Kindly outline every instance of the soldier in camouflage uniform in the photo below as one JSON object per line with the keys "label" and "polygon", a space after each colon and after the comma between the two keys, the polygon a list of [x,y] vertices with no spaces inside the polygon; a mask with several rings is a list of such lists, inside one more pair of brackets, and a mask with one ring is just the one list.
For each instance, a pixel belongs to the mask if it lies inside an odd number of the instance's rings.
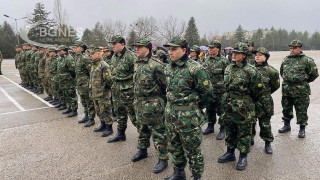
{"label": "soldier in camouflage uniform", "polygon": [[296,109],[297,122],[300,126],[298,137],[303,139],[305,136],[305,128],[308,124],[308,118],[307,111],[310,101],[309,95],[311,94],[309,83],[313,82],[319,75],[317,67],[313,59],[303,54],[302,49],[302,42],[299,40],[294,40],[289,44],[290,50],[290,55],[284,58],[281,65],[280,70],[280,74],[283,79],[282,88],[282,99],[283,115],[284,125],[280,130],[279,128],[279,133],[284,133],[292,130],[291,129],[290,122],[293,117],[293,107]]}
{"label": "soldier in camouflage uniform", "polygon": [[[58,60],[62,59],[55,53],[53,52],[50,53],[52,54],[50,66],[49,68],[50,76],[50,87],[54,98],[52,99],[54,100],[49,101],[52,105],[56,105],[59,104],[59,96],[60,84],[58,83],[57,76],[57,68]],[[67,114],[70,112],[66,112],[62,114]]]}
{"label": "soldier in camouflage uniform", "polygon": [[200,47],[196,45],[193,45],[191,49],[190,47],[190,58],[200,63],[202,63],[202,62],[199,57],[199,56],[201,52]]}
{"label": "soldier in camouflage uniform", "polygon": [[234,152],[236,148],[240,151],[239,159],[236,168],[238,170],[244,170],[247,165],[247,155],[250,151],[250,141],[252,138],[252,125],[255,120],[255,103],[258,99],[263,86],[261,76],[256,68],[245,61],[248,53],[248,46],[244,43],[236,43],[233,48],[232,63],[226,68],[224,78],[227,95],[224,101],[226,108],[225,108],[223,117],[226,125],[226,138],[227,152],[217,160],[219,163],[223,163],[236,160]]}
{"label": "soldier in camouflage uniform", "polygon": [[58,93],[60,93],[59,97],[60,103],[56,108],[65,109],[66,106],[67,110],[64,114],[68,113],[68,118],[73,117],[77,115],[77,111],[78,107],[76,89],[76,83],[75,76],[76,78],[75,67],[75,63],[74,58],[70,55],[68,53],[68,47],[64,45],[60,45],[58,49],[59,57],[60,55],[57,65],[57,69],[56,84],[58,84],[59,88]]}
{"label": "soldier in camouflage uniform", "polygon": [[155,53],[157,54],[152,56],[157,59],[166,64],[170,63],[168,61],[168,56],[166,52],[162,50],[159,50]]}
{"label": "soldier in camouflage uniform", "polygon": [[201,126],[205,120],[205,115],[202,110],[209,102],[208,100],[212,95],[212,85],[210,81],[209,76],[203,67],[197,62],[189,58],[187,53],[188,43],[183,37],[176,36],[164,47],[169,47],[171,62],[165,67],[166,83],[166,90],[167,104],[165,110],[165,122],[168,141],[168,148],[172,155],[174,166],[174,172],[172,176],[165,179],[169,180],[176,179],[186,179],[184,169],[188,160],[190,169],[194,179],[201,179],[204,167],[204,159],[200,147],[202,140]]}
{"label": "soldier in camouflage uniform", "polygon": [[255,54],[253,53],[254,43],[252,40],[246,40],[245,43],[246,43],[248,47],[248,51],[247,62],[252,65],[256,64],[255,63]]}
{"label": "soldier in camouflage uniform", "polygon": [[111,112],[112,112],[111,101],[111,88],[112,84],[110,66],[102,59],[101,50],[100,48],[94,48],[89,50],[92,61],[92,66],[90,74],[89,91],[90,97],[94,102],[95,111],[101,122],[101,126],[98,128],[106,130],[102,133],[102,137],[107,137],[113,133],[112,124],[113,124]]}
{"label": "soldier in camouflage uniform", "polygon": [[31,85],[29,75],[29,67],[30,55],[32,51],[30,45],[31,44],[26,43],[25,50],[22,56],[23,72],[23,76],[25,80],[25,86],[23,86],[27,89],[29,89],[34,88]]}
{"label": "soldier in camouflage uniform", "polygon": [[43,100],[49,101],[53,100],[53,94],[50,83],[51,79],[50,74],[50,68],[52,59],[51,56],[52,55],[56,56],[56,49],[52,48],[53,47],[49,48],[50,47],[46,48],[46,52],[44,74],[42,82],[43,84],[44,90],[46,91],[47,97]]}
{"label": "soldier in camouflage uniform", "polygon": [[[81,102],[84,108],[84,113],[85,115],[83,119],[78,121],[80,123],[87,123],[83,126],[88,127],[93,126],[95,123],[94,119],[95,117],[95,113],[94,104],[93,100],[90,99],[89,94],[89,89],[90,73],[92,66],[91,57],[84,53],[87,48],[86,44],[83,42],[79,42],[74,46],[76,46],[75,53],[75,58],[76,66],[75,64],[76,73],[77,89],[81,99]],[[105,127],[101,129],[98,128],[93,131],[98,132],[104,131]]]}
{"label": "soldier in camouflage uniform", "polygon": [[3,57],[1,51],[0,52],[0,75],[3,75],[1,70],[1,66],[3,59]]}
{"label": "soldier in camouflage uniform", "polygon": [[134,53],[130,52],[125,46],[125,39],[121,36],[118,35],[113,37],[111,41],[113,48],[115,54],[113,56],[111,62],[111,66],[113,85],[112,89],[113,101],[114,108],[118,123],[117,127],[118,131],[116,135],[112,138],[108,140],[108,144],[109,143],[126,140],[125,129],[126,131],[128,116],[129,116],[131,121],[134,126],[138,128],[138,124],[137,123],[133,105],[134,92],[133,91],[133,83],[134,63],[137,58]]}
{"label": "soldier in camouflage uniform", "polygon": [[29,61],[27,63],[28,71],[28,75],[29,83],[31,87],[29,87],[29,90],[33,92],[36,92],[37,91],[35,81],[36,77],[35,72],[36,74],[35,69],[35,65],[34,67],[35,61],[35,57],[37,56],[38,52],[38,46],[34,44],[33,44],[31,49],[32,51],[31,50]]}
{"label": "soldier in camouflage uniform", "polygon": [[[21,68],[19,62],[20,64],[21,60],[22,49],[20,45],[16,45],[16,53],[15,60],[16,68],[18,69],[19,73],[20,75],[21,73]],[[18,84],[21,85],[22,85],[22,83]]]}
{"label": "soldier in camouflage uniform", "polygon": [[224,79],[224,74],[226,67],[230,64],[228,60],[223,56],[222,57],[220,53],[221,49],[221,43],[216,40],[212,40],[208,46],[209,48],[209,52],[210,56],[206,59],[203,65],[206,69],[210,77],[212,85],[213,85],[213,91],[215,99],[211,99],[210,103],[206,109],[207,113],[208,121],[208,125],[207,129],[203,132],[204,135],[212,133],[214,133],[214,124],[216,123],[217,119],[217,115],[219,116],[219,120],[218,122],[220,126],[220,131],[216,138],[218,140],[222,140],[225,136],[225,125],[223,121],[223,118],[221,117],[223,109],[221,104],[222,102],[222,97],[225,92]]}
{"label": "soldier in camouflage uniform", "polygon": [[[262,76],[262,80],[264,87],[262,91],[259,100],[255,104],[256,113],[256,117],[258,118],[260,130],[260,136],[265,142],[265,151],[268,155],[273,153],[271,146],[271,143],[274,139],[271,128],[270,118],[274,115],[274,111],[273,100],[271,94],[275,92],[280,86],[279,72],[275,68],[268,64],[268,60],[270,55],[267,49],[263,47],[261,47],[254,51],[255,55],[255,59],[256,61],[255,66]],[[252,132],[253,135],[252,142],[256,133],[255,127],[257,122],[254,122]]]}
{"label": "soldier in camouflage uniform", "polygon": [[139,150],[137,154],[132,157],[131,161],[136,162],[148,157],[147,148],[150,148],[150,137],[152,137],[158,158],[158,162],[153,171],[155,173],[161,173],[168,165],[168,156],[167,145],[165,137],[164,112],[165,104],[166,84],[165,83],[164,69],[165,65],[160,61],[151,58],[152,54],[151,55],[152,43],[147,39],[142,39],[131,46],[136,46],[136,52],[138,59],[134,66],[134,92],[135,98],[134,100],[135,112],[139,126],[138,132],[139,132],[138,142],[139,146]]}
{"label": "soldier in camouflage uniform", "polygon": [[43,90],[42,81],[43,77],[44,79],[45,62],[46,57],[45,48],[43,47],[39,47],[38,55],[35,58],[34,70],[36,74],[36,79],[35,81],[37,90],[39,90],[35,93],[39,94],[43,94],[44,88]]}
{"label": "soldier in camouflage uniform", "polygon": [[152,56],[155,56],[157,52],[157,49],[154,48],[151,50]]}

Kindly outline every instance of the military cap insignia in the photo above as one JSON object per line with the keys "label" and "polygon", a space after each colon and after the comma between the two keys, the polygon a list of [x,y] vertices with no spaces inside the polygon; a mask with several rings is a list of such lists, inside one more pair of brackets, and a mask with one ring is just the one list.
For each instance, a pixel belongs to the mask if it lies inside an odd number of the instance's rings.
{"label": "military cap insignia", "polygon": [[317,69],[316,65],[314,68],[315,69]]}
{"label": "military cap insignia", "polygon": [[107,74],[106,72],[106,76],[109,76],[108,72]]}
{"label": "military cap insignia", "polygon": [[208,81],[207,80],[203,82],[204,85],[208,85]]}
{"label": "military cap insignia", "polygon": [[262,86],[261,82],[260,84],[259,82],[258,87],[261,88]]}

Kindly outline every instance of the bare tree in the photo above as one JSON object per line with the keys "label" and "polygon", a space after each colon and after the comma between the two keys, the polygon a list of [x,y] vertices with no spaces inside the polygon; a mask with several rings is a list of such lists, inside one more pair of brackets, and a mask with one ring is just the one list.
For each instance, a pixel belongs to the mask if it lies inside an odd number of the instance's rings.
{"label": "bare tree", "polygon": [[66,10],[64,10],[62,5],[61,0],[55,0],[54,4],[54,8],[53,10],[56,23],[57,21],[58,28],[60,28],[64,25],[67,24],[67,15]]}
{"label": "bare tree", "polygon": [[106,19],[103,23],[103,29],[105,36],[105,37],[107,41],[110,41],[112,37],[116,35],[120,35],[125,36],[127,31],[127,25],[121,21],[120,20],[114,21],[111,19]]}
{"label": "bare tree", "polygon": [[138,39],[144,38],[148,38],[150,41],[154,41],[157,40],[157,35],[158,31],[157,20],[153,17],[140,17],[130,25],[131,27],[135,32]]}
{"label": "bare tree", "polygon": [[167,17],[169,18],[159,20],[159,25],[158,32],[161,37],[165,39],[166,42],[168,42],[175,36],[183,36],[186,30],[186,22],[182,20],[179,21],[179,19],[175,17],[171,16]]}

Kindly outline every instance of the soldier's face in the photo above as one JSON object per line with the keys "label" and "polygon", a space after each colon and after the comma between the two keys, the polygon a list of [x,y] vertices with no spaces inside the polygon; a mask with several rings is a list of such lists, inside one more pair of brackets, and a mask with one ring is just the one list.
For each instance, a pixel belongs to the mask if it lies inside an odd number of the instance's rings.
{"label": "soldier's face", "polygon": [[143,46],[136,46],[136,54],[138,58],[142,59],[148,55],[149,51],[149,49],[147,47]]}
{"label": "soldier's face", "polygon": [[290,54],[294,56],[297,55],[299,55],[301,53],[302,49],[301,47],[294,46],[290,46]]}
{"label": "soldier's face", "polygon": [[16,50],[18,53],[21,49],[22,48],[16,48]]}
{"label": "soldier's face", "polygon": [[112,54],[111,51],[106,51],[106,56],[110,56]]}
{"label": "soldier's face", "polygon": [[45,52],[45,50],[44,49],[40,49],[39,52],[41,54]]}
{"label": "soldier's face", "polygon": [[191,57],[195,57],[197,55],[195,51],[191,51],[190,55]]}
{"label": "soldier's face", "polygon": [[251,45],[250,46],[249,44],[248,49],[250,52],[253,50],[253,46]]}
{"label": "soldier's face", "polygon": [[170,59],[175,62],[177,62],[186,52],[186,48],[183,48],[183,49],[180,47],[169,47],[169,51]]}
{"label": "soldier's face", "polygon": [[219,50],[219,48],[215,47],[209,47],[209,54],[212,56],[216,56],[218,54]]}
{"label": "soldier's face", "polygon": [[49,51],[49,56],[52,57],[56,56],[56,52],[52,52],[54,51],[50,52]]}
{"label": "soldier's face", "polygon": [[101,53],[99,52],[92,52],[94,53],[90,53],[90,55],[93,61],[96,61],[100,59],[101,55]]}
{"label": "soldier's face", "polygon": [[238,52],[233,52],[232,57],[232,61],[237,62],[241,62],[245,59],[246,55],[242,53]]}
{"label": "soldier's face", "polygon": [[255,61],[259,64],[260,64],[266,61],[266,56],[263,54],[259,52],[257,52],[255,57]]}
{"label": "soldier's face", "polygon": [[61,56],[62,56],[66,54],[67,52],[63,50],[61,50],[58,52],[60,57]]}
{"label": "soldier's face", "polygon": [[82,52],[83,50],[83,48],[79,46],[78,45],[75,49],[75,52],[78,53]]}
{"label": "soldier's face", "polygon": [[114,42],[116,43],[112,43],[113,50],[116,54],[117,53],[121,52],[124,47],[124,43]]}

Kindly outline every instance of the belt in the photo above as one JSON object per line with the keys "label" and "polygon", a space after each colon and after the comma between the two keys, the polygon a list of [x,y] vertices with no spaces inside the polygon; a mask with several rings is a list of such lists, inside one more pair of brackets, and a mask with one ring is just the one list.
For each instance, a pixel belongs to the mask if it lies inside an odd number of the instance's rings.
{"label": "belt", "polygon": [[240,95],[230,94],[230,98],[243,99],[251,99],[251,96],[247,95]]}
{"label": "belt", "polygon": [[198,105],[184,106],[176,106],[172,105],[169,103],[168,103],[170,108],[174,110],[181,111],[190,111],[194,110],[199,109],[199,106]]}
{"label": "belt", "polygon": [[147,97],[137,97],[137,100],[141,101],[142,100],[153,100],[159,98],[159,96],[151,96]]}
{"label": "belt", "polygon": [[288,83],[290,85],[304,85],[306,81],[298,82],[291,82],[285,81],[285,83]]}

